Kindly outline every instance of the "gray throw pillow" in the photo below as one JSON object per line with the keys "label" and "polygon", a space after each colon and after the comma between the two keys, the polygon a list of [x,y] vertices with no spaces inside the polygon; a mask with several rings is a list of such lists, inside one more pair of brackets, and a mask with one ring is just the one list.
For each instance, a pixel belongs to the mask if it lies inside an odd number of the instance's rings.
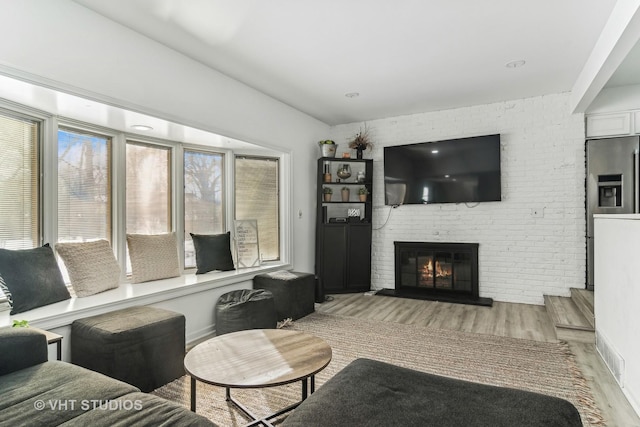
{"label": "gray throw pillow", "polygon": [[179,276],[180,274],[176,235],[173,231],[172,233],[153,235],[127,234],[127,242],[129,250],[129,254],[132,270],[131,283],[137,283]]}
{"label": "gray throw pillow", "polygon": [[98,241],[59,243],[55,245],[56,251],[66,266],[73,289],[78,297],[85,297],[118,287],[121,271],[110,245],[107,240],[96,240]]}
{"label": "gray throw pillow", "polygon": [[235,270],[234,264],[230,247],[230,232],[222,234],[206,235],[201,235],[190,233],[194,244],[196,259],[196,263],[197,269],[196,274],[203,274],[215,270],[226,271]]}
{"label": "gray throw pillow", "polygon": [[0,272],[5,286],[11,295],[10,299],[12,306],[10,314],[18,314],[32,309],[68,299],[70,295],[66,287],[53,252],[52,248],[47,244],[42,247],[24,250],[16,250],[0,249]]}

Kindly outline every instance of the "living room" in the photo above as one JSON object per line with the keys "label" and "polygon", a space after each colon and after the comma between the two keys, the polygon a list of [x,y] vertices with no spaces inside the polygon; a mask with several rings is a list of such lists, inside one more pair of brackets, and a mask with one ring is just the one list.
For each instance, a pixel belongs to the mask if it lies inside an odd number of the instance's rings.
{"label": "living room", "polygon": [[[366,158],[373,159],[376,190],[373,195],[372,290],[394,286],[394,241],[440,241],[471,242],[480,243],[479,269],[482,295],[503,302],[542,305],[544,295],[568,296],[571,288],[585,288],[585,111],[574,113],[576,105],[591,97],[601,75],[584,73],[574,89],[491,102],[366,120],[374,142],[373,150],[365,152]],[[282,256],[280,263],[264,264],[260,272],[284,269],[314,272],[316,161],[320,155],[316,141],[329,138],[338,142],[338,156],[350,151],[345,143],[363,127],[365,121],[348,121],[329,125],[160,44],[73,1],[56,2],[55,6],[32,0],[4,4],[12,17],[0,30],[4,40],[20,40],[19,49],[6,43],[0,50],[2,77],[109,106],[125,109],[253,145],[247,152],[278,154],[283,166],[282,236]],[[385,207],[383,189],[383,148],[389,146],[489,134],[501,134],[502,182],[502,202],[436,205]],[[223,275],[210,283],[186,281],[168,283],[158,296],[156,288],[136,297],[136,302],[188,312],[187,341],[192,342],[212,331],[210,311],[223,291],[250,287],[253,270],[244,270],[244,276]],[[99,309],[76,302],[76,312],[42,313],[40,326],[63,331],[80,314],[98,314],[115,305],[119,296],[101,302]],[[615,102],[596,98],[593,114],[638,109],[636,92],[612,88],[602,94],[615,97]],[[638,5],[617,2],[613,14],[636,17]],[[8,86],[1,87],[0,98],[23,105],[24,93],[14,94]],[[27,106],[64,116],[59,110],[50,110],[44,99]],[[199,286],[199,293],[193,293],[192,285]]]}

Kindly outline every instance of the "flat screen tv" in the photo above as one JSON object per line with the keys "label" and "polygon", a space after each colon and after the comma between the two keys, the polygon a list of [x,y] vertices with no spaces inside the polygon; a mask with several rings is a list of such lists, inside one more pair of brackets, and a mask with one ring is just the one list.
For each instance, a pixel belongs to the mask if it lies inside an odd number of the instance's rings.
{"label": "flat screen tv", "polygon": [[385,205],[478,202],[501,201],[500,134],[483,136],[384,147],[384,165]]}

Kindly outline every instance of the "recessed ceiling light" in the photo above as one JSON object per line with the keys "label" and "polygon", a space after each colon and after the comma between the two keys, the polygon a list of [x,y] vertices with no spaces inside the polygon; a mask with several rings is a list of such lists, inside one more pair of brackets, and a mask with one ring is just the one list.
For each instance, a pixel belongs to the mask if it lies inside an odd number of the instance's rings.
{"label": "recessed ceiling light", "polygon": [[146,125],[142,125],[136,124],[138,125],[132,125],[131,128],[141,131],[149,131],[153,130],[153,127]]}
{"label": "recessed ceiling light", "polygon": [[345,97],[350,98],[355,98],[359,96],[360,94],[357,92],[350,92],[352,93],[347,93],[346,92]]}
{"label": "recessed ceiling light", "polygon": [[449,178],[451,176],[449,174],[445,174],[444,176],[445,178]]}
{"label": "recessed ceiling light", "polygon": [[440,151],[436,149],[432,150],[431,151],[432,154],[436,154]]}
{"label": "recessed ceiling light", "polygon": [[516,68],[524,66],[526,62],[525,60],[515,60],[513,61],[507,62],[505,65],[505,67],[510,68]]}

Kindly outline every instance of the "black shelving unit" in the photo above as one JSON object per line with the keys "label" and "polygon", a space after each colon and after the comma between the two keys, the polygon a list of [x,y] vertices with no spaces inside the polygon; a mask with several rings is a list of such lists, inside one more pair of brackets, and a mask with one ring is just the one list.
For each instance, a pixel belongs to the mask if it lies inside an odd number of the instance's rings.
{"label": "black shelving unit", "polygon": [[[371,264],[372,202],[373,185],[372,181],[373,169],[373,161],[368,159],[319,158],[317,168],[316,263],[316,274],[325,293],[361,292],[371,290]],[[338,171],[346,166],[350,169],[351,175],[347,177],[338,177]],[[324,188],[330,188],[333,193],[330,200],[325,200]],[[366,198],[361,201],[358,193],[360,188],[366,188]],[[342,188],[350,189],[348,197],[343,201]]]}

